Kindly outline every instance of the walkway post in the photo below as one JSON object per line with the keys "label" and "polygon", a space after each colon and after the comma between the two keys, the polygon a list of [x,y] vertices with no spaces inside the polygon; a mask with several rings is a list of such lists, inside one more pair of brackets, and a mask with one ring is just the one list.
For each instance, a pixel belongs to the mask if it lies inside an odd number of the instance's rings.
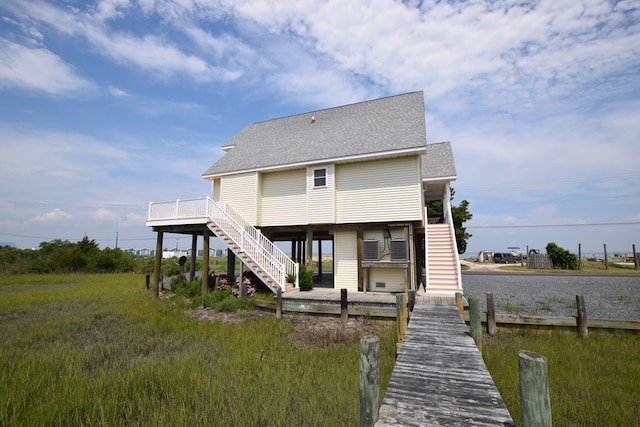
{"label": "walkway post", "polygon": [[360,391],[359,396],[359,427],[369,427],[374,426],[379,417],[378,407],[380,383],[380,345],[379,338],[373,334],[360,339],[360,364],[359,387]]}
{"label": "walkway post", "polygon": [[283,301],[282,296],[282,290],[279,286],[276,291],[276,318],[281,320],[282,316],[282,305]]}
{"label": "walkway post", "polygon": [[548,379],[547,361],[545,357],[537,353],[521,350],[518,354],[519,378],[520,403],[521,411],[521,426],[526,427],[532,426],[539,427],[552,427],[551,407],[550,403]]}
{"label": "walkway post", "polygon": [[581,337],[588,337],[588,329],[586,309],[584,297],[583,295],[576,295],[577,311],[577,316],[576,320],[577,324],[577,331]]}
{"label": "walkway post", "polygon": [[480,315],[480,310],[479,303],[478,299],[474,297],[469,297],[469,317],[470,321],[471,335],[474,340],[479,351],[482,352],[482,329]]}
{"label": "walkway post", "polygon": [[464,312],[463,299],[463,294],[459,292],[458,292],[456,293],[455,294],[455,303],[461,316],[463,316]]}
{"label": "walkway post", "polygon": [[495,336],[496,332],[495,305],[493,292],[486,292],[487,308],[487,334],[490,336]]}
{"label": "walkway post", "polygon": [[347,296],[347,292],[348,292],[346,288],[342,288],[341,291],[341,300],[340,304],[341,310],[341,323],[343,324],[347,324],[348,322],[348,313]]}

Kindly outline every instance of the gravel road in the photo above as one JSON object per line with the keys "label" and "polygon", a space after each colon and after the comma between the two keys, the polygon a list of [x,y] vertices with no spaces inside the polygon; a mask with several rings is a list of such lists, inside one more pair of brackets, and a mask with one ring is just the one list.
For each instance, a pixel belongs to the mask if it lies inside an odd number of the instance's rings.
{"label": "gravel road", "polygon": [[588,318],[640,320],[640,276],[596,276],[557,274],[505,273],[486,270],[473,270],[463,273],[463,282],[464,294],[467,299],[472,296],[478,298],[482,311],[486,311],[486,292],[493,292],[496,305],[496,312],[501,313],[567,317],[576,316],[576,295],[584,295]]}

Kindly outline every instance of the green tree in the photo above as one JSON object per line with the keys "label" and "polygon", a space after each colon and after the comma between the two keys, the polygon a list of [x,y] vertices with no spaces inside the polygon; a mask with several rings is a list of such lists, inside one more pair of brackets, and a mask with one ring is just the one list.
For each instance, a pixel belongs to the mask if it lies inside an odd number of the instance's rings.
{"label": "green tree", "polygon": [[[460,254],[466,252],[468,240],[472,237],[472,234],[468,233],[464,224],[472,218],[472,214],[468,211],[469,203],[467,200],[462,200],[458,206],[456,206],[451,202],[451,212],[453,221],[458,252]],[[444,217],[443,204],[442,200],[432,200],[426,202],[427,210],[427,214],[429,218],[439,218]],[[451,201],[453,202],[455,191],[452,187],[451,192]]]}

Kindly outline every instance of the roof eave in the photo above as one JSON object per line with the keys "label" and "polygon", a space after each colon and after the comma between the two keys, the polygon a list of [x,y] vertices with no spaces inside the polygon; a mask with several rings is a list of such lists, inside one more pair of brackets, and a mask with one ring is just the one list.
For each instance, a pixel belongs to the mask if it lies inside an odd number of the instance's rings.
{"label": "roof eave", "polygon": [[356,155],[350,156],[320,159],[310,161],[286,164],[257,168],[252,168],[241,170],[212,174],[203,174],[202,179],[212,179],[221,177],[227,175],[231,175],[261,171],[262,172],[298,168],[317,164],[336,163],[342,163],[360,161],[371,160],[376,158],[395,157],[414,154],[418,155],[426,153],[426,147],[414,147],[414,148]]}

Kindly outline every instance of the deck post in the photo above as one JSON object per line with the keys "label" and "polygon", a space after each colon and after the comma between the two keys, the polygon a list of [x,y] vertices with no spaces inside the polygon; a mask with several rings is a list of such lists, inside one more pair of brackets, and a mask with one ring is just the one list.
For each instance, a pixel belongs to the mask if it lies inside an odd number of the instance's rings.
{"label": "deck post", "polygon": [[552,426],[551,409],[549,391],[547,361],[545,357],[537,353],[521,350],[518,354],[519,378],[520,403],[521,413],[521,424],[523,427],[534,426],[538,427]]}
{"label": "deck post", "polygon": [[577,315],[576,319],[577,325],[577,331],[581,337],[588,337],[588,330],[587,317],[584,296],[582,295],[576,295],[577,311]]}
{"label": "deck post", "polygon": [[198,235],[193,233],[192,238],[191,250],[190,271],[190,276],[189,280],[191,281],[195,280],[196,266],[197,244],[197,239]]}
{"label": "deck post", "polygon": [[235,280],[235,269],[236,257],[234,252],[229,249],[227,251],[227,270],[226,272],[230,282],[234,282]]}
{"label": "deck post", "polygon": [[374,426],[379,417],[378,407],[380,384],[380,345],[379,338],[373,334],[360,339],[360,364],[359,387],[360,391],[359,396],[359,427],[365,427]]}
{"label": "deck post", "polygon": [[455,292],[455,303],[461,316],[463,316],[464,312],[463,299],[463,295],[461,292],[457,292],[456,294]]}
{"label": "deck post", "polygon": [[469,315],[470,323],[471,335],[474,340],[479,351],[482,352],[482,329],[480,315],[480,310],[479,303],[478,299],[474,297],[469,297]]}
{"label": "deck post", "polygon": [[155,253],[154,274],[153,278],[154,282],[154,293],[157,297],[162,289],[161,276],[162,248],[163,242],[163,231],[157,231],[156,248]]}
{"label": "deck post", "polygon": [[341,323],[344,324],[348,323],[348,315],[347,296],[347,292],[348,292],[346,288],[342,288],[341,291],[341,300],[340,304],[341,308]]}
{"label": "deck post", "polygon": [[201,295],[206,295],[208,292],[208,287],[209,265],[209,251],[210,253],[209,241],[210,233],[208,227],[205,227],[203,234],[203,259],[202,272],[201,291]]}
{"label": "deck post", "polygon": [[495,307],[494,296],[492,292],[486,292],[487,308],[487,334],[490,336],[494,336],[496,333],[496,328]]}

